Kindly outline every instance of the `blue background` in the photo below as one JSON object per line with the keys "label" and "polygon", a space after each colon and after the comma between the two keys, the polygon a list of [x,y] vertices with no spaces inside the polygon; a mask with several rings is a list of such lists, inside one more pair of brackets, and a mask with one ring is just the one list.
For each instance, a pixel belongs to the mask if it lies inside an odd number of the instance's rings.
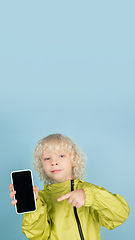
{"label": "blue background", "polygon": [[112,231],[102,228],[101,235],[103,240],[133,239],[135,209],[134,205],[135,193],[134,189],[135,149],[135,33],[134,29],[135,17],[134,11],[135,7],[135,2],[130,0],[126,1],[82,1],[78,0],[72,1],[7,1],[0,2],[0,111],[0,187],[1,191],[0,204],[0,212],[1,240],[23,240],[27,238],[21,233],[21,225],[22,215],[17,215],[9,197],[10,171],[31,168],[33,172],[35,185],[42,189],[43,185],[34,171],[32,165],[32,154],[39,139],[53,133],[61,133],[68,136],[81,146],[88,158],[86,181],[105,187],[111,192],[123,195],[129,204],[131,209],[129,219],[121,226]]}

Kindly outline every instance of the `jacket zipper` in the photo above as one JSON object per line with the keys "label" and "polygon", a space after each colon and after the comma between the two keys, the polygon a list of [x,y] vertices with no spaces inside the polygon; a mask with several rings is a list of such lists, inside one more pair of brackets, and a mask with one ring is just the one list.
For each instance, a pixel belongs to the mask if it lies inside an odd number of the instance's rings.
{"label": "jacket zipper", "polygon": [[[80,221],[78,216],[77,209],[76,207],[73,207],[74,211],[74,213],[77,224],[80,237],[81,240],[84,240],[84,238],[81,225]],[[71,191],[74,191],[74,180],[71,180]]]}

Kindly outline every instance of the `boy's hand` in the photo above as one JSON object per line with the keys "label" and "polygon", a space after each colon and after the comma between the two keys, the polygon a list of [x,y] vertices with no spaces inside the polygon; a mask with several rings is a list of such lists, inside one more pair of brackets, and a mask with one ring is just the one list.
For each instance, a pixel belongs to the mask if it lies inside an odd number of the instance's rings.
{"label": "boy's hand", "polygon": [[85,204],[85,193],[83,189],[80,189],[73,191],[66,194],[57,199],[58,203],[59,202],[66,199],[68,200],[68,204],[69,203],[76,207],[77,208],[79,208]]}
{"label": "boy's hand", "polygon": [[[10,194],[10,198],[13,199],[14,199],[14,197],[16,193],[16,191],[13,191],[13,184],[10,184],[9,188],[11,192]],[[14,207],[17,202],[17,200],[13,200],[11,203]]]}
{"label": "boy's hand", "polygon": [[36,186],[34,186],[33,189],[35,193],[35,197],[37,201],[38,198],[38,194],[39,188]]}
{"label": "boy's hand", "polygon": [[[16,191],[13,191],[13,184],[10,184],[9,188],[11,192],[10,194],[10,198],[13,199],[14,199],[15,193],[16,195]],[[39,189],[36,185],[34,188],[33,186],[34,193],[35,191],[35,197],[37,201],[38,195],[38,191]],[[17,202],[16,198],[15,200],[13,200],[11,203],[14,207]]]}

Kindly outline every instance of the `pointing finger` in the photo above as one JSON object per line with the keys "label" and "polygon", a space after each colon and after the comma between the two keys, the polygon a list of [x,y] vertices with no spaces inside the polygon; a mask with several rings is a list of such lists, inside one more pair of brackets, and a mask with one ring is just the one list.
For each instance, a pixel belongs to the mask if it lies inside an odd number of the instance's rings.
{"label": "pointing finger", "polygon": [[62,201],[69,198],[71,196],[72,192],[70,192],[66,194],[57,199],[58,202]]}

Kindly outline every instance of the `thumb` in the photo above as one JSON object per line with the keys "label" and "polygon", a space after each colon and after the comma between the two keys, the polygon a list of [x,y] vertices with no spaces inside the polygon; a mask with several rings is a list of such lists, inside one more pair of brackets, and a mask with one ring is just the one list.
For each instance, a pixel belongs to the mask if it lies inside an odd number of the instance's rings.
{"label": "thumb", "polygon": [[34,186],[33,189],[35,193],[35,197],[37,201],[38,198],[38,192],[39,188],[36,186]]}

